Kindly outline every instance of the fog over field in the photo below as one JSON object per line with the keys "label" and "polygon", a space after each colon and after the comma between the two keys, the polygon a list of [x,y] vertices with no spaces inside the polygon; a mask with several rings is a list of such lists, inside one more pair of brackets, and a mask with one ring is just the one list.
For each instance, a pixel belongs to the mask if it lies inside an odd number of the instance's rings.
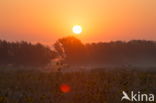
{"label": "fog over field", "polygon": [[[156,84],[155,80],[156,78],[156,41],[138,40],[132,40],[127,42],[119,41],[110,42],[88,43],[87,44],[83,43],[78,39],[72,36],[59,39],[50,47],[44,45],[40,43],[34,44],[25,41],[17,42],[11,42],[3,40],[0,41],[0,103],[72,103],[70,102],[79,103],[121,103],[121,97],[123,96],[123,92],[129,94],[132,92],[136,93],[137,96],[144,94],[148,95],[141,100],[149,100],[149,93],[156,94],[155,90]],[[130,101],[123,100],[127,103]]]}

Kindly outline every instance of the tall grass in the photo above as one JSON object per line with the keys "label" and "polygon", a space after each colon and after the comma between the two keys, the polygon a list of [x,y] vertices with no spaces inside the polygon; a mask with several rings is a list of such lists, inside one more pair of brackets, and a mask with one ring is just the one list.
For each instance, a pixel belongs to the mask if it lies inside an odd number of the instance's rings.
{"label": "tall grass", "polygon": [[[53,73],[55,72],[47,73],[38,71],[30,70],[22,71],[24,70],[1,71],[0,74],[0,103],[120,103],[121,95],[122,97],[122,92],[123,90],[129,92],[133,90],[134,91],[140,91],[146,93],[146,92],[151,93],[156,93],[156,77],[155,72],[151,72],[137,71],[130,69],[116,69],[110,70],[100,69],[96,69],[86,72],[81,72]],[[61,84],[66,84],[71,87],[71,91],[67,93],[65,93],[61,92],[60,87]]]}

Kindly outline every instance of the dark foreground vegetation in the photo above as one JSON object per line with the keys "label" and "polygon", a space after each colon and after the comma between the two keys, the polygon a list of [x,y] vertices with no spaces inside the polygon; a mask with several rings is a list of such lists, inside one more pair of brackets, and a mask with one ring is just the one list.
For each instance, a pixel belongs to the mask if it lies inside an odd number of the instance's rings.
{"label": "dark foreground vegetation", "polygon": [[[60,73],[62,72],[57,73],[51,72],[52,73],[47,73],[31,70],[19,71],[21,70],[12,70],[8,72],[6,68],[4,71],[1,67],[0,78],[0,103],[121,103],[122,92],[123,90],[127,92],[128,93],[131,91],[139,91],[143,93],[151,93],[156,94],[156,88],[155,90],[156,84],[156,72],[140,71],[133,70],[131,69],[124,69],[126,68],[121,69],[107,70],[103,68],[102,70],[100,69],[96,69],[86,72],[78,72]],[[71,89],[68,93],[64,93],[59,90],[61,84],[65,84],[70,85]],[[124,103],[129,103],[126,101],[124,101]]]}

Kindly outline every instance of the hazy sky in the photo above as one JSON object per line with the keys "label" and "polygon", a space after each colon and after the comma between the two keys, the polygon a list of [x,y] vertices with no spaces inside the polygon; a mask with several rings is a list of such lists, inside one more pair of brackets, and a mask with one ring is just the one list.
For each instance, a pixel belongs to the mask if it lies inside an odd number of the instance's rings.
{"label": "hazy sky", "polygon": [[83,27],[83,31],[81,35],[77,36],[84,42],[89,42],[119,40],[144,39],[156,40],[156,0],[0,0],[0,39],[5,39],[13,41],[18,40],[23,40],[35,42],[40,42],[49,43],[53,42],[59,38],[70,35],[74,35],[71,30],[73,25],[79,24]]}

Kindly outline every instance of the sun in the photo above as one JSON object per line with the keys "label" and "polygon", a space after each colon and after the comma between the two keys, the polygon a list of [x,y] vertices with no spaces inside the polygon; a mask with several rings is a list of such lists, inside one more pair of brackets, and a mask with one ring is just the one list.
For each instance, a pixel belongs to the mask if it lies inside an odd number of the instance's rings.
{"label": "sun", "polygon": [[82,31],[82,27],[79,25],[75,25],[74,27],[73,25],[72,31],[76,34],[80,34]]}

